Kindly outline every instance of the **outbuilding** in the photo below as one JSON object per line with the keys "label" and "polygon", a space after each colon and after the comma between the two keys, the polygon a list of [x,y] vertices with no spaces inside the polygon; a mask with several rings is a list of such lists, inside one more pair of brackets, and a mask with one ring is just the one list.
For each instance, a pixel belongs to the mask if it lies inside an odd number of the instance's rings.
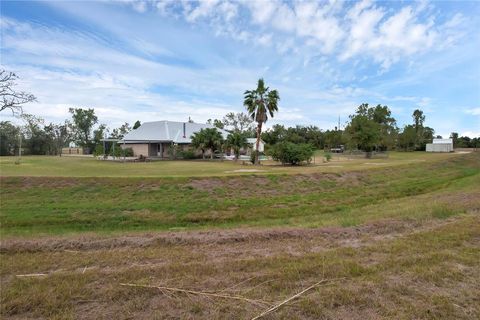
{"label": "outbuilding", "polygon": [[433,139],[432,143],[426,145],[426,152],[442,152],[446,153],[455,151],[454,150],[453,145],[453,139]]}

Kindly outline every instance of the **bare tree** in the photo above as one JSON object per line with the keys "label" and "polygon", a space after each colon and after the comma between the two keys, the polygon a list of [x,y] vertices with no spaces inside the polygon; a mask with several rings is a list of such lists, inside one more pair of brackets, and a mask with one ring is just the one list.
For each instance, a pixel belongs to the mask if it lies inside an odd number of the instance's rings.
{"label": "bare tree", "polygon": [[20,114],[23,112],[22,105],[26,103],[36,101],[36,97],[32,94],[26,92],[20,91],[15,91],[16,82],[19,78],[15,73],[4,70],[0,70],[0,93],[1,101],[0,112],[5,110],[10,109],[13,115]]}

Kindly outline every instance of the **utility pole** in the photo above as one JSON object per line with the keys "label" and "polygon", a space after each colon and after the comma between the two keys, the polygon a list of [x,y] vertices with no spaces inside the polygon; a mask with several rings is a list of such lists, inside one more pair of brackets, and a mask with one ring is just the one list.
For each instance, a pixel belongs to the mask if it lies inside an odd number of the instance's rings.
{"label": "utility pole", "polygon": [[20,129],[19,138],[19,153],[18,164],[20,164],[22,151],[22,133]]}
{"label": "utility pole", "polygon": [[103,147],[104,155],[103,153],[103,158],[105,161],[106,155],[106,140],[107,136],[105,132],[104,134]]}

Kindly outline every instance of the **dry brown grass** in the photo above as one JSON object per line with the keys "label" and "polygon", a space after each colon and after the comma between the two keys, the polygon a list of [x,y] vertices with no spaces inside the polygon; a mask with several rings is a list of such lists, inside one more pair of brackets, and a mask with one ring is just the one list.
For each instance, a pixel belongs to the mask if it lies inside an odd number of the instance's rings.
{"label": "dry brown grass", "polygon": [[[476,211],[453,218],[416,222],[392,220],[348,228],[247,230],[177,233],[172,241],[153,234],[113,240],[84,237],[72,241],[81,241],[84,245],[67,249],[59,239],[43,239],[36,244],[36,251],[27,251],[28,243],[22,248],[20,241],[2,246],[2,313],[4,318],[79,318],[83,319],[116,318],[120,319],[183,318],[224,319],[249,318],[262,311],[262,307],[246,302],[180,293],[166,293],[156,289],[121,287],[120,282],[166,286],[240,296],[273,304],[322,279],[343,277],[347,279],[323,285],[278,310],[266,319],[288,318],[299,319],[426,318],[472,319],[479,316],[480,278],[480,219]],[[48,277],[17,278],[15,274],[48,273]]]}

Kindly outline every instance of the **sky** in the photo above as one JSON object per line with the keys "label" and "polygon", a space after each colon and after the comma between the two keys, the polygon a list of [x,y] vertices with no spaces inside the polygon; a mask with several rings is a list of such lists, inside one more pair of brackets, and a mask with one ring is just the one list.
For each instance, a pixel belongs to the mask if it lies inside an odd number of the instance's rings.
{"label": "sky", "polygon": [[[480,136],[480,1],[217,1],[6,1],[0,1],[1,17],[0,67],[20,75],[18,88],[33,93],[39,101],[25,106],[25,111],[42,117],[48,122],[60,122],[69,117],[69,107],[94,108],[101,122],[113,128],[125,122],[165,120],[205,122],[209,119],[222,118],[227,112],[244,112],[243,96],[244,90],[255,89],[258,78],[264,78],[269,87],[280,92],[279,111],[266,125],[315,125],[325,130],[335,128],[340,117],[341,127],[361,103],[388,105],[400,127],[412,123],[411,113],[418,108],[424,111],[427,125],[434,128],[437,134],[447,136],[454,131],[471,137]],[[1,120],[12,120],[8,113],[2,112]]]}

